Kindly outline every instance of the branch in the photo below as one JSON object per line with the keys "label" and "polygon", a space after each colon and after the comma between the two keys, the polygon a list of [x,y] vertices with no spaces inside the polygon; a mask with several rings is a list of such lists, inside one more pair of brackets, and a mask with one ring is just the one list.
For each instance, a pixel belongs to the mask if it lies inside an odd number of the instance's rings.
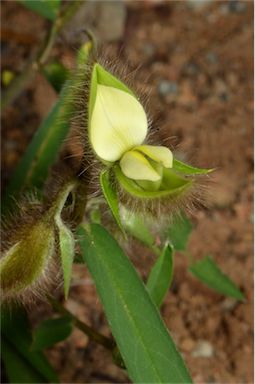
{"label": "branch", "polygon": [[72,17],[76,13],[78,9],[85,1],[79,0],[73,0],[65,7],[59,13],[57,17],[53,23],[40,48],[35,58],[32,59],[26,66],[22,73],[15,78],[5,92],[2,93],[1,108],[2,110],[14,100],[19,94],[27,84],[34,76],[37,71],[44,65],[48,58],[51,50],[59,33],[66,24]]}

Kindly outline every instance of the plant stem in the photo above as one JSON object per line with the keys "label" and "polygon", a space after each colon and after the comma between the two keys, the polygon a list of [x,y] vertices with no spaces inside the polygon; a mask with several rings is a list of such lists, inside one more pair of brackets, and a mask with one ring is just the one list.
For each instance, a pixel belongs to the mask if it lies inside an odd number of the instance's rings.
{"label": "plant stem", "polygon": [[91,327],[85,323],[80,320],[63,306],[61,303],[51,297],[47,297],[54,310],[62,314],[67,315],[71,317],[74,325],[91,339],[99,344],[103,346],[107,349],[113,351],[115,350],[116,346],[115,342],[111,339],[101,334],[96,331]]}
{"label": "plant stem", "polygon": [[35,58],[32,59],[26,66],[22,73],[15,78],[5,92],[2,93],[1,108],[2,110],[14,100],[19,94],[26,85],[34,76],[37,71],[44,65],[48,58],[51,50],[59,33],[64,26],[71,18],[73,16],[84,1],[80,0],[72,0],[69,4],[60,11],[57,17],[53,23],[40,48]]}

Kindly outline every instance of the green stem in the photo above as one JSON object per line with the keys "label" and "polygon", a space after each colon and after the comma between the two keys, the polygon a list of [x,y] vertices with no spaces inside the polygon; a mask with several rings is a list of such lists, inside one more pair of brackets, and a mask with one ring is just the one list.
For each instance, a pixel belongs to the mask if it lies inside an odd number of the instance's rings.
{"label": "green stem", "polygon": [[62,12],[60,11],[56,19],[53,23],[49,32],[46,36],[35,58],[32,59],[26,66],[22,73],[15,78],[5,92],[2,93],[1,107],[2,111],[4,109],[16,98],[26,85],[32,79],[36,73],[46,62],[49,56],[51,50],[59,33],[64,26],[71,18],[77,11],[80,6],[85,2],[81,0],[73,0],[64,8]]}
{"label": "green stem", "polygon": [[96,331],[91,327],[85,323],[80,320],[63,306],[61,303],[51,297],[47,297],[54,310],[61,314],[70,316],[72,318],[73,322],[74,325],[91,339],[97,343],[101,345],[107,349],[113,351],[115,350],[116,346],[115,342],[111,339],[101,334]]}

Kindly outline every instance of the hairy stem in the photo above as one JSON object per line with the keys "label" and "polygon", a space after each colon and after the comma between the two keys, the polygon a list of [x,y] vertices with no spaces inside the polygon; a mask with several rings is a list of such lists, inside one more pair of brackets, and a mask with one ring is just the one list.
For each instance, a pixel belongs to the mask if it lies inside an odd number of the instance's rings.
{"label": "hairy stem", "polygon": [[28,62],[22,73],[15,78],[5,92],[2,93],[1,108],[2,110],[14,100],[19,94],[27,84],[33,78],[35,74],[46,62],[49,56],[51,50],[59,33],[64,26],[71,18],[77,11],[80,6],[85,2],[81,0],[73,0],[61,11],[53,23],[40,48],[35,58],[34,58]]}
{"label": "hairy stem", "polygon": [[85,323],[80,320],[63,306],[61,303],[54,299],[50,297],[48,299],[54,310],[61,314],[70,316],[72,318],[73,322],[74,325],[91,339],[97,343],[101,345],[107,349],[113,351],[115,350],[116,346],[115,342],[112,339],[105,336],[101,334],[96,331],[91,327]]}

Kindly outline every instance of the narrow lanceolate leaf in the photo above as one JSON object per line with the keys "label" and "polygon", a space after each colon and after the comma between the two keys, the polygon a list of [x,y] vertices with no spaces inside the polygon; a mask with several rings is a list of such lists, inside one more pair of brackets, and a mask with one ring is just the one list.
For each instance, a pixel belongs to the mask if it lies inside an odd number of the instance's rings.
{"label": "narrow lanceolate leaf", "polygon": [[123,223],[123,225],[126,231],[135,238],[137,239],[146,245],[150,247],[154,245],[155,241],[155,240],[149,229],[145,223],[144,219],[140,216],[139,215],[129,211],[124,207],[121,208],[121,212]]}
{"label": "narrow lanceolate leaf", "polygon": [[113,334],[116,340],[130,378],[136,383],[190,383],[191,379],[185,365],[160,317],[158,310],[151,300],[145,287],[131,263],[117,243],[104,228],[97,224],[93,224],[86,230],[84,226],[80,226],[78,232],[82,254],[95,281],[98,293],[102,302]]}
{"label": "narrow lanceolate leaf", "polygon": [[224,274],[210,256],[205,256],[202,260],[198,261],[190,266],[189,270],[192,274],[209,287],[217,292],[234,298],[238,300],[244,300],[244,295],[230,278]]}
{"label": "narrow lanceolate leaf", "polygon": [[178,172],[182,173],[186,175],[205,175],[215,170],[213,169],[206,169],[194,167],[190,165],[186,164],[175,158],[173,160],[173,169]]}
{"label": "narrow lanceolate leaf", "polygon": [[63,143],[63,141],[67,134],[69,129],[68,119],[62,119],[65,111],[65,104],[64,100],[67,90],[64,88],[59,100],[55,105],[49,114],[39,127],[14,173],[5,193],[3,205],[8,203],[11,197],[25,187],[36,187],[40,188],[48,175],[49,167],[54,163],[57,158],[59,150]]}
{"label": "narrow lanceolate leaf", "polygon": [[70,335],[72,331],[72,319],[68,316],[58,318],[50,319],[43,321],[33,333],[33,342],[31,347],[33,351],[40,350],[50,347],[55,344],[66,339]]}
{"label": "narrow lanceolate leaf", "polygon": [[117,223],[121,230],[123,230],[123,228],[120,216],[119,209],[117,194],[115,189],[110,180],[110,171],[107,169],[101,172],[100,176],[100,180],[101,188],[103,192],[105,198]]}
{"label": "narrow lanceolate leaf", "polygon": [[[69,122],[73,111],[73,101],[72,94],[75,88],[75,81],[68,80],[65,84],[66,85],[61,91],[59,99],[48,115],[43,121],[39,127],[27,149],[13,175],[9,184],[6,189],[2,206],[6,209],[11,202],[13,197],[23,189],[36,187],[41,188],[45,181],[49,173],[49,169],[57,159],[59,151],[69,131],[70,126]],[[86,64],[91,46],[86,46],[86,56],[84,52],[84,46],[78,51],[77,64],[78,66]]]}
{"label": "narrow lanceolate leaf", "polygon": [[147,289],[149,293],[151,298],[158,307],[163,303],[164,298],[167,293],[171,283],[173,275],[173,253],[174,249],[171,245],[167,244],[159,258],[158,258],[151,271],[147,283]]}
{"label": "narrow lanceolate leaf", "polygon": [[181,217],[176,218],[168,229],[167,232],[167,237],[169,240],[173,245],[175,249],[175,250],[182,251],[186,249],[190,234],[191,234],[192,229],[192,225],[190,221],[186,216],[182,215]]}
{"label": "narrow lanceolate leaf", "polygon": [[57,15],[58,10],[61,4],[61,0],[19,0],[24,6],[33,11],[48,19],[52,21],[54,21]]}
{"label": "narrow lanceolate leaf", "polygon": [[[30,331],[27,317],[23,310],[15,310],[12,308],[11,312],[2,309],[1,318],[1,329],[2,341],[5,340],[2,349],[2,356],[6,369],[8,377],[12,383],[20,383],[24,382],[33,383],[55,383],[59,382],[57,377],[54,371],[41,351],[31,351],[32,336]],[[15,376],[13,370],[18,368],[23,370],[22,372],[16,371]],[[11,355],[12,361],[8,360]],[[15,363],[15,367],[10,364]]]}

